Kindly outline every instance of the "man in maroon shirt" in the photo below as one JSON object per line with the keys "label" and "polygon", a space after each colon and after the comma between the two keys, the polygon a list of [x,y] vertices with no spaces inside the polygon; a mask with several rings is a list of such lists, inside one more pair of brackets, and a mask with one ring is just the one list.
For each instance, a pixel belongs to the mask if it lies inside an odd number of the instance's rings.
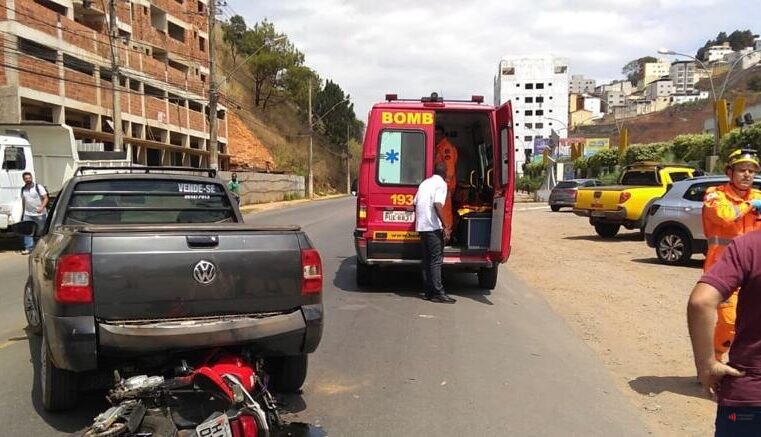
{"label": "man in maroon shirt", "polygon": [[[702,277],[693,290],[689,300],[687,312],[689,329],[698,376],[702,385],[718,404],[715,437],[734,436],[761,436],[761,231],[755,231],[734,239],[717,262]],[[713,338],[717,306],[731,295],[733,290],[741,288],[737,305],[736,338],[730,350],[728,364],[723,364],[715,359],[713,348]]]}

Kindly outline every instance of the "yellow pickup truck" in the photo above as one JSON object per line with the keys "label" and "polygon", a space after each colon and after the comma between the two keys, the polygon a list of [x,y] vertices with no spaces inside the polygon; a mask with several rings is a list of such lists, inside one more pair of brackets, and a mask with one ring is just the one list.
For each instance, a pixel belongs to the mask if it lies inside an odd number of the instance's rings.
{"label": "yellow pickup truck", "polygon": [[619,185],[612,186],[579,188],[573,212],[577,215],[589,218],[590,224],[594,226],[598,235],[604,238],[613,238],[623,226],[628,229],[644,229],[648,209],[652,202],[663,196],[674,182],[696,176],[701,172],[693,167],[675,164],[663,164],[647,162],[640,162],[625,166],[619,179]]}

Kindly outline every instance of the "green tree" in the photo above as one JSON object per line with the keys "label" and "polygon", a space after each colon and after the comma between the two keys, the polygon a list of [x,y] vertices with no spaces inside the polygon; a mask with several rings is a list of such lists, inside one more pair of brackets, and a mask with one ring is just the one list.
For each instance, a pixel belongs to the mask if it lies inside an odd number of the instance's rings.
{"label": "green tree", "polygon": [[729,42],[732,49],[736,51],[754,45],[754,32],[747,30],[742,31],[736,30],[729,35],[723,31],[718,33],[715,39],[709,40],[697,51],[696,56],[699,59],[705,59],[705,54],[710,46],[716,45],[720,45],[724,43]]}
{"label": "green tree", "polygon": [[633,85],[637,85],[638,82],[644,78],[644,64],[647,63],[655,62],[658,60],[651,56],[646,56],[630,61],[622,68],[622,72]]}
{"label": "green tree", "polygon": [[589,156],[588,165],[595,173],[599,174],[599,170],[603,168],[610,168],[615,166],[619,164],[619,155],[617,150],[609,148],[607,149],[603,149],[598,152],[590,157]]}
{"label": "green tree", "polygon": [[727,156],[734,150],[742,148],[751,148],[755,149],[761,153],[761,122],[742,129],[738,128],[733,130],[723,137],[720,142],[720,156],[723,161],[726,161]]}
{"label": "green tree", "polygon": [[755,75],[748,80],[748,88],[752,91],[757,92],[761,92],[761,75]]}
{"label": "green tree", "polygon": [[623,154],[622,165],[629,165],[636,162],[647,161],[661,161],[666,153],[670,148],[670,144],[666,143],[651,143],[647,144],[636,144],[629,146]]}
{"label": "green tree", "polygon": [[247,26],[243,17],[239,15],[235,15],[227,22],[222,24],[223,36],[223,40],[230,46],[233,63],[236,63],[237,56],[242,46],[247,29]]}
{"label": "green tree", "polygon": [[671,150],[675,158],[700,167],[705,169],[706,157],[711,153],[714,143],[714,136],[711,134],[684,134],[678,136],[673,139],[673,143]]}
{"label": "green tree", "polygon": [[309,67],[302,65],[297,65],[291,67],[286,70],[283,79],[285,90],[291,100],[299,109],[302,114],[305,114],[308,109],[309,91],[309,84],[311,83],[313,99],[321,88],[321,79],[317,73]]}
{"label": "green tree", "polygon": [[331,80],[327,80],[322,90],[318,92],[313,103],[313,113],[316,121],[318,119],[317,128],[329,139],[332,144],[339,145],[345,145],[347,140],[347,132],[351,134],[356,116],[354,112],[353,105],[350,101],[350,96],[344,93],[340,86]]}
{"label": "green tree", "polygon": [[242,45],[242,53],[249,54],[257,53],[247,61],[248,67],[253,79],[254,105],[265,110],[273,94],[279,90],[284,90],[285,86],[283,82],[284,73],[289,69],[303,64],[304,56],[288,39],[286,35],[277,32],[273,23],[264,20],[245,33]]}

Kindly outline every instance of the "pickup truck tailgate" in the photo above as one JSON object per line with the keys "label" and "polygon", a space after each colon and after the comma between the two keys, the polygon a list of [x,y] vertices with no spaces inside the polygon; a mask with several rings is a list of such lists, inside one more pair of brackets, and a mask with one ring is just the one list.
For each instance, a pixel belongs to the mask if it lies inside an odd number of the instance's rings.
{"label": "pickup truck tailgate", "polygon": [[609,186],[605,187],[585,188],[579,189],[575,206],[576,209],[599,210],[615,210],[618,206],[621,193],[627,189],[633,188],[629,186]]}
{"label": "pickup truck tailgate", "polygon": [[209,232],[135,233],[94,233],[92,237],[92,260],[95,315],[102,320],[135,320],[180,318],[287,311],[302,306],[301,285],[302,272],[299,239],[295,232],[263,232],[234,230],[230,232],[220,231]]}

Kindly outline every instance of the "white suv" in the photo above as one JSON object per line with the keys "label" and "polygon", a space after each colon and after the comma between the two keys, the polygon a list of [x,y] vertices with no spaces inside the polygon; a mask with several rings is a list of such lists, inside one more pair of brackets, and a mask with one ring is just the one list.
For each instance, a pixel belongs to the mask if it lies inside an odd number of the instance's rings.
{"label": "white suv", "polygon": [[[645,229],[645,236],[648,246],[655,248],[656,254],[661,263],[673,265],[685,265],[694,253],[704,253],[708,250],[702,224],[702,216],[703,198],[708,187],[726,184],[729,179],[725,176],[703,176],[688,179],[677,182],[668,190],[666,194],[651,205],[647,213]],[[757,178],[754,182],[754,187],[761,188],[761,179]]]}

